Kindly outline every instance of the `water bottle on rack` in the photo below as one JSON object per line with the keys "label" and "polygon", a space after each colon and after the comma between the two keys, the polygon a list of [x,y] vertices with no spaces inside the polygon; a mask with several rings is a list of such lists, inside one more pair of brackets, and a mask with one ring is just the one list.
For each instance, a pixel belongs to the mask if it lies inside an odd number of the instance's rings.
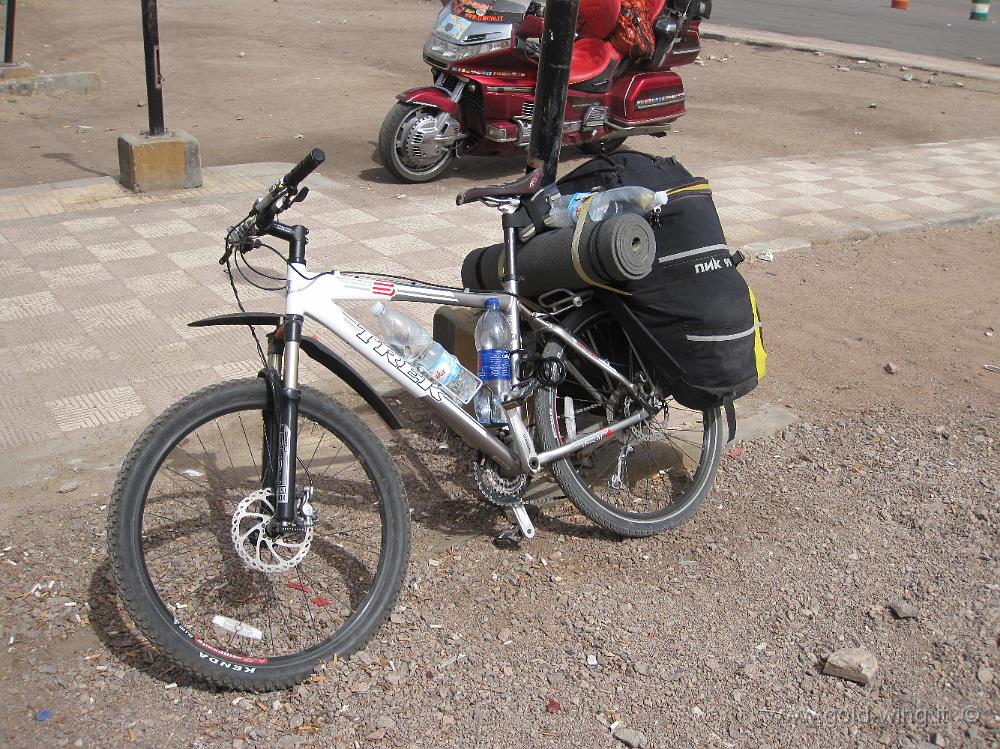
{"label": "water bottle on rack", "polygon": [[624,213],[632,213],[645,215],[668,202],[668,191],[655,192],[647,188],[635,186],[624,186],[596,193],[575,193],[571,195],[559,196],[550,199],[550,211],[544,220],[545,224],[551,228],[561,228],[574,226],[577,222],[585,200],[592,196],[589,212],[589,217],[594,221],[600,221]]}
{"label": "water bottle on rack", "polygon": [[479,377],[483,383],[481,390],[476,394],[474,406],[477,419],[484,425],[503,425],[507,423],[500,403],[502,399],[511,389],[510,355],[511,335],[509,324],[505,316],[500,310],[499,298],[492,297],[486,300],[486,310],[477,323],[475,331],[475,340],[479,361]]}
{"label": "water bottle on rack", "polygon": [[481,388],[481,382],[473,373],[463,367],[457,358],[432,339],[432,335],[417,322],[401,311],[390,309],[382,302],[377,302],[372,307],[384,340],[407,361],[418,366],[447,392],[461,403],[467,404]]}

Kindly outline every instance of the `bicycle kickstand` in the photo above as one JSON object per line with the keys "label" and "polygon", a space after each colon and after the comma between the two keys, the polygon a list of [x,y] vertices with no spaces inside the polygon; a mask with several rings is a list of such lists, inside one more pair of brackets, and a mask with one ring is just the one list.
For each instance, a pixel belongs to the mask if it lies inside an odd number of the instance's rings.
{"label": "bicycle kickstand", "polygon": [[520,545],[521,540],[534,538],[535,529],[524,503],[519,501],[513,504],[509,508],[514,516],[515,522],[512,526],[498,535],[494,540],[495,546],[517,549]]}

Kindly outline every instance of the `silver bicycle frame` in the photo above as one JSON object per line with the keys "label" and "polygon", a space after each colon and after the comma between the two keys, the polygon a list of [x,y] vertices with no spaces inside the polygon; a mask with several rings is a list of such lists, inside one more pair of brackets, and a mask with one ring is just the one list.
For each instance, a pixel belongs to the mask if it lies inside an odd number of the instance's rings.
{"label": "silver bicycle frame", "polygon": [[[412,285],[340,272],[310,273],[302,263],[290,263],[287,272],[285,315],[299,315],[318,322],[414,397],[428,399],[431,407],[467,444],[481,451],[507,470],[517,470],[529,475],[537,474],[542,467],[584,448],[599,444],[650,415],[642,409],[624,419],[587,433],[556,449],[538,453],[518,408],[505,409],[514,445],[513,451],[452,399],[417,367],[407,362],[376,335],[348,314],[336,301],[403,301],[484,309],[488,298],[498,298],[510,324],[512,336],[512,374],[516,372],[517,352],[521,347],[521,314],[535,328],[557,336],[586,359],[634,392],[636,387],[608,362],[586,347],[567,330],[516,303],[517,282],[514,278],[516,238],[514,229],[505,229],[506,267],[512,270],[504,283],[506,293],[458,291],[441,287]],[[287,386],[297,387],[298,344],[285,343],[284,378]]]}

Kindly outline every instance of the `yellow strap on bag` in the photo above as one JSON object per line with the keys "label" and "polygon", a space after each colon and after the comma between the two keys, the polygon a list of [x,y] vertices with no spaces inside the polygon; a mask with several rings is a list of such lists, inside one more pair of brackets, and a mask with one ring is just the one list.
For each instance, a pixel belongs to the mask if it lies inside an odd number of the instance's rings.
{"label": "yellow strap on bag", "polygon": [[757,304],[752,289],[748,288],[752,307],[755,326],[755,339],[754,343],[755,359],[758,381],[766,375],[766,363],[767,355],[763,343],[762,325],[760,321]]}
{"label": "yellow strap on bag", "polygon": [[600,288],[624,296],[631,296],[631,293],[605,285],[589,277],[583,267],[579,252],[579,247],[584,225],[588,217],[590,204],[594,196],[592,195],[584,199],[577,220],[571,247],[571,257],[576,274],[588,285]]}

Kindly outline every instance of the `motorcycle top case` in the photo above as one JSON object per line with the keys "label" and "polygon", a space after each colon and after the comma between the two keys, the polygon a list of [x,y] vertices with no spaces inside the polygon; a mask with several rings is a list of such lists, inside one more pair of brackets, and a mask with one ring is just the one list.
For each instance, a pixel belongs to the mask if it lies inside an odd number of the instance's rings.
{"label": "motorcycle top case", "polygon": [[637,350],[651,352],[646,363],[653,368],[658,381],[681,405],[698,410],[727,404],[753,390],[765,373],[766,361],[761,324],[754,295],[735,266],[743,257],[730,255],[708,183],[690,173],[673,158],[659,158],[627,150],[591,160],[557,182],[562,194],[631,185],[669,191],[670,197],[653,226],[657,250],[653,272],[644,279],[620,284],[621,293],[597,290],[598,296],[633,340]]}

